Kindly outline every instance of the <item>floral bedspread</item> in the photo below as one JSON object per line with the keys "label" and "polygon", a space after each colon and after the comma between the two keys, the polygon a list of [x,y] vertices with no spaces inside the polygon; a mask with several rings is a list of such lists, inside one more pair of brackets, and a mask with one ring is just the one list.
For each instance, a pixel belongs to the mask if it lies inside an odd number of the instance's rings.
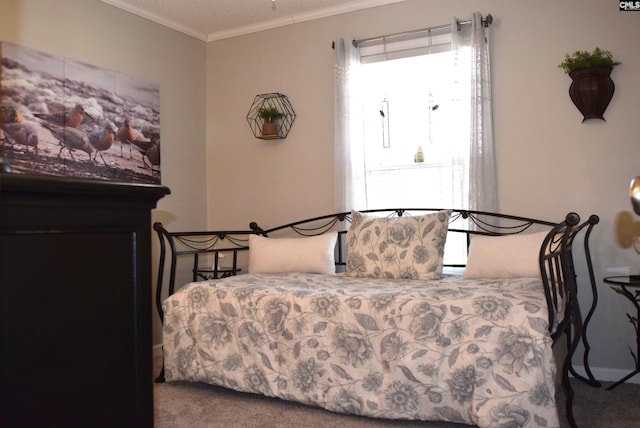
{"label": "floral bedspread", "polygon": [[505,280],[464,280],[457,276],[447,276],[439,281],[388,280],[352,278],[341,275],[292,274],[276,275],[246,274],[213,281],[190,283],[164,301],[165,315],[163,337],[166,380],[198,381],[319,406],[338,412],[394,419],[443,420],[487,427],[559,427],[555,396],[555,367],[548,330],[547,309],[540,280],[529,278]]}

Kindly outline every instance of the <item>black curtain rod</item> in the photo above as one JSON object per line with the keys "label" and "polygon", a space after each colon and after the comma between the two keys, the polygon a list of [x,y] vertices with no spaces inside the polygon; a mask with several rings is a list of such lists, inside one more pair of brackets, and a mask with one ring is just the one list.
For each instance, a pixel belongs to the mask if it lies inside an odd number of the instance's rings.
{"label": "black curtain rod", "polygon": [[[383,39],[386,38],[403,36],[412,34],[417,33],[434,31],[451,27],[450,23],[442,25],[420,29],[379,36],[372,37],[363,39],[355,40],[353,42],[354,47],[358,47],[359,44],[365,42]],[[482,23],[484,27],[488,27],[493,23],[493,18],[491,14],[488,14],[486,17],[482,18]],[[467,20],[465,21],[457,21],[457,27],[458,31],[460,30],[462,25],[466,25],[471,23],[471,20]],[[332,42],[332,48],[335,49],[335,42]]]}

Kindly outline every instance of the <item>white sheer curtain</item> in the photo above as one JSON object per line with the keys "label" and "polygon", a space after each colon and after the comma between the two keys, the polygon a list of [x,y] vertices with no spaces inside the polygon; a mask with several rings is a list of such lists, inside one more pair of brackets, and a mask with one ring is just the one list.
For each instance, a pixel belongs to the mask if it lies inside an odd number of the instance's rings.
{"label": "white sheer curtain", "polygon": [[[454,18],[452,26],[452,48],[455,57],[461,55],[470,55],[470,90],[468,95],[471,99],[470,134],[470,148],[466,181],[468,185],[468,209],[484,211],[497,212],[498,207],[497,186],[497,179],[493,138],[493,130],[491,100],[491,86],[489,44],[489,33],[490,27],[485,27],[482,22],[482,17],[480,13],[474,13],[470,25],[462,25],[457,32],[458,20]],[[458,61],[462,64],[468,61]]]}
{"label": "white sheer curtain", "polygon": [[362,105],[359,99],[358,81],[357,76],[360,60],[358,49],[353,44],[353,39],[338,39],[335,44],[335,53],[336,57],[334,74],[335,100],[334,171],[334,207],[336,212],[366,208],[366,193],[364,155],[364,147],[361,112]]}

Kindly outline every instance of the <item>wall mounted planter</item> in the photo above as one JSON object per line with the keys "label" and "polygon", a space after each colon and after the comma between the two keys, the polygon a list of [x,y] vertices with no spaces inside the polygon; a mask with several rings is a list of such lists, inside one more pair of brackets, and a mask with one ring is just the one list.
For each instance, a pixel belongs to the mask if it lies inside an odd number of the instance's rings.
{"label": "wall mounted planter", "polygon": [[[286,96],[280,93],[257,94],[247,114],[246,118],[255,137],[263,140],[280,139],[286,138],[295,119],[296,115],[291,104]],[[279,113],[279,117],[272,122],[268,122],[260,117],[260,110],[273,108]]]}
{"label": "wall mounted planter", "polygon": [[610,76],[613,67],[594,67],[571,71],[569,75],[572,79],[572,83],[569,89],[570,98],[576,106],[583,116],[583,122],[588,119],[598,119],[605,120],[603,115],[613,96],[615,88],[614,83]]}

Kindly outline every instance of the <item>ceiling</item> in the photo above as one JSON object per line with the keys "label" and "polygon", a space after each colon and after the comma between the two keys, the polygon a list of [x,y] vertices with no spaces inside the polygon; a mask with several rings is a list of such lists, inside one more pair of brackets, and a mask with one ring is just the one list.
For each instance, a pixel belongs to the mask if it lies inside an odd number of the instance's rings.
{"label": "ceiling", "polygon": [[405,0],[205,0],[101,0],[104,2],[171,28],[204,41],[211,41],[259,31],[282,26],[392,3],[400,2]]}

